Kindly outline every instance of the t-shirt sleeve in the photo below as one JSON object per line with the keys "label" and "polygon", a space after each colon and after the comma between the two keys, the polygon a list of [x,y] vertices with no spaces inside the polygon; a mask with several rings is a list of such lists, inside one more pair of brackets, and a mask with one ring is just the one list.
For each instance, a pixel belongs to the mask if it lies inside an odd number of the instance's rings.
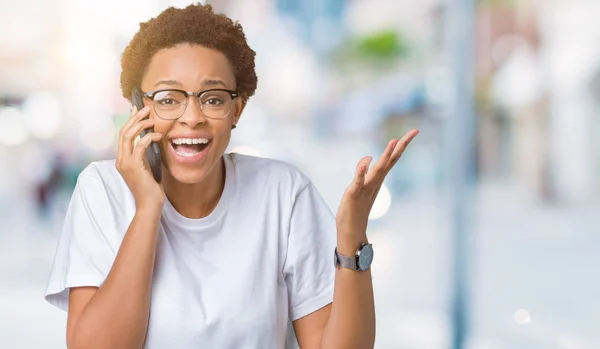
{"label": "t-shirt sleeve", "polygon": [[116,224],[107,192],[101,180],[87,168],[79,175],[75,188],[68,206],[45,294],[45,299],[51,304],[63,310],[68,311],[68,303],[69,289],[73,287],[90,286],[100,287],[108,274],[113,263],[118,249],[118,237]]}
{"label": "t-shirt sleeve", "polygon": [[284,265],[284,276],[288,291],[289,308],[290,320],[294,321],[322,308],[332,302],[333,296],[335,273],[333,262],[333,255],[336,242],[336,230],[335,217],[313,184],[309,181],[297,195],[293,207],[291,216],[286,259]]}

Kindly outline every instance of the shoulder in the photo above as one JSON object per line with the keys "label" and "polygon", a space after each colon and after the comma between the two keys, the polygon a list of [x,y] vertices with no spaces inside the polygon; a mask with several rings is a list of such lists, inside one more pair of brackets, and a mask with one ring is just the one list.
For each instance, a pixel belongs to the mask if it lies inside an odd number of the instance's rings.
{"label": "shoulder", "polygon": [[309,178],[294,165],[285,161],[269,158],[264,158],[234,153],[227,153],[232,164],[237,177],[242,184],[247,184],[256,185],[258,184],[270,187],[277,187],[281,189],[289,189],[297,193],[310,183]]}
{"label": "shoulder", "polygon": [[115,167],[115,159],[110,160],[93,161],[83,169],[78,176],[77,181],[77,188],[81,191],[88,192],[92,192],[96,194],[100,194],[99,191],[104,192],[113,197],[117,196],[118,197],[129,193],[128,187]]}
{"label": "shoulder", "polygon": [[[75,217],[80,217],[82,213],[90,217],[94,217],[94,221],[101,222],[105,230],[108,226],[118,227],[115,232],[120,233],[125,231],[132,218],[135,213],[135,200],[128,187],[115,166],[115,160],[94,161],[84,168],[78,176],[76,185],[73,192],[70,206],[72,210],[71,214]],[[114,236],[122,236],[118,234]]]}
{"label": "shoulder", "polygon": [[79,173],[78,178],[78,183],[85,184],[92,182],[98,182],[96,181],[111,183],[119,180],[118,179],[122,178],[116,169],[115,164],[115,159],[111,160],[106,160],[94,161],[89,164]]}

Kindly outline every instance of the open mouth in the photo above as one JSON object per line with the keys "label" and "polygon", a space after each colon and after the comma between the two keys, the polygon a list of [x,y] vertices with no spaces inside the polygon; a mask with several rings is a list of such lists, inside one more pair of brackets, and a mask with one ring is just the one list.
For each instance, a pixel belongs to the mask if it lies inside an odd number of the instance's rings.
{"label": "open mouth", "polygon": [[185,157],[191,157],[197,155],[203,151],[210,144],[210,140],[205,138],[175,138],[170,140],[170,142],[175,152],[179,155]]}

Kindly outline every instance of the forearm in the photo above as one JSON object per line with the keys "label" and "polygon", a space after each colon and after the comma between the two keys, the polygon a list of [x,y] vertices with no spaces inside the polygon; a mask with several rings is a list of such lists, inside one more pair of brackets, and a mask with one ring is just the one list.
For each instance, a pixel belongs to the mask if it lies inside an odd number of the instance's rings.
{"label": "forearm", "polygon": [[149,315],[153,269],[155,258],[160,212],[152,211],[137,211],[125,235],[113,265],[105,281],[87,305],[78,319],[69,342],[69,348],[142,348],[146,334]]}
{"label": "forearm", "polygon": [[[356,271],[338,267],[336,271],[333,302],[329,319],[325,328],[322,340],[322,349],[364,349],[373,348],[375,339],[375,313],[371,271]],[[338,253],[348,256],[354,255],[362,242],[367,242],[366,235],[357,237],[338,237]]]}

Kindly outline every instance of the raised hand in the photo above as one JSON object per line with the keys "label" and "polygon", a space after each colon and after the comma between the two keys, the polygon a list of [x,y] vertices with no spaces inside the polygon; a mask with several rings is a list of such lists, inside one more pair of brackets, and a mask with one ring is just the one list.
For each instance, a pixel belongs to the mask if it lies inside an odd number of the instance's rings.
{"label": "raised hand", "polygon": [[368,222],[368,218],[372,207],[386,176],[400,158],[407,146],[420,131],[413,129],[405,134],[400,140],[393,139],[389,143],[384,152],[374,165],[369,169],[372,158],[368,156],[361,159],[357,165],[354,179],[345,192],[340,203],[336,217],[338,236],[338,241],[346,236],[351,237],[366,238],[366,230]]}
{"label": "raised hand", "polygon": [[162,140],[162,135],[158,133],[149,133],[143,137],[134,146],[134,139],[139,135],[142,130],[150,128],[154,126],[154,121],[152,118],[144,120],[149,115],[150,109],[148,106],[138,111],[135,106],[132,110],[130,118],[121,129],[119,133],[118,155],[116,162],[116,167],[131,191],[135,199],[137,210],[146,208],[157,209],[161,208],[164,203],[164,191],[162,185],[155,181],[145,157],[145,150],[152,142],[156,142]]}

